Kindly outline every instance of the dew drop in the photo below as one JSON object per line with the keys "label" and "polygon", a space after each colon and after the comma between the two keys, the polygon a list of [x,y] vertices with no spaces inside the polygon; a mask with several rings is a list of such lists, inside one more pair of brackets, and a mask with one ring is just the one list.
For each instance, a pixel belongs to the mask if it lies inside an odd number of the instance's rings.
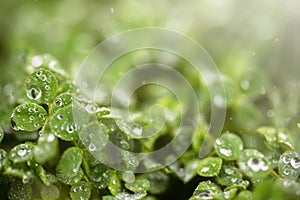
{"label": "dew drop", "polygon": [[282,159],[283,163],[288,164],[290,162],[290,158],[289,158],[285,156],[283,156]]}
{"label": "dew drop", "polygon": [[72,125],[68,125],[66,131],[69,133],[73,133],[75,129],[76,128]]}
{"label": "dew drop", "polygon": [[220,150],[219,150],[221,154],[227,157],[233,156],[232,155],[232,151],[230,149],[226,148],[220,148]]}
{"label": "dew drop", "polygon": [[300,128],[300,123],[297,123],[297,127]]}
{"label": "dew drop", "polygon": [[59,99],[56,99],[55,104],[60,107],[63,105],[62,99],[61,98],[57,98]]}
{"label": "dew drop", "polygon": [[249,81],[248,80],[244,80],[240,83],[242,84],[240,85],[243,90],[248,90],[250,85]]}
{"label": "dew drop", "polygon": [[34,124],[34,127],[38,127],[39,125],[36,121]]}
{"label": "dew drop", "polygon": [[92,152],[96,150],[96,146],[92,143],[90,143],[88,147],[89,151]]}
{"label": "dew drop", "polygon": [[291,166],[295,169],[298,169],[300,166],[300,160],[296,158],[292,158],[290,161]]}
{"label": "dew drop", "polygon": [[208,167],[203,167],[201,170],[202,173],[205,173],[209,171],[211,169]]}
{"label": "dew drop", "polygon": [[22,157],[26,155],[27,151],[26,149],[21,149],[19,150],[18,150],[17,154]]}
{"label": "dew drop", "polygon": [[137,124],[134,124],[133,128],[132,129],[133,133],[136,135],[140,136],[142,134],[142,130],[143,131],[141,126]]}
{"label": "dew drop", "polygon": [[43,61],[41,57],[39,56],[34,56],[32,59],[32,64],[34,67],[38,67],[42,65]]}
{"label": "dew drop", "polygon": [[29,118],[31,121],[34,120],[34,116],[30,116]]}
{"label": "dew drop", "polygon": [[61,120],[62,118],[63,120],[63,115],[62,114],[58,114],[57,117],[57,119]]}
{"label": "dew drop", "polygon": [[46,81],[47,80],[47,76],[44,74],[43,74],[40,79],[43,81]]}
{"label": "dew drop", "polygon": [[48,85],[46,85],[45,88],[46,90],[50,90],[50,86]]}
{"label": "dew drop", "polygon": [[38,88],[32,87],[31,89],[27,90],[27,97],[33,100],[37,100],[37,99],[41,98],[41,94],[42,94],[41,90]]}

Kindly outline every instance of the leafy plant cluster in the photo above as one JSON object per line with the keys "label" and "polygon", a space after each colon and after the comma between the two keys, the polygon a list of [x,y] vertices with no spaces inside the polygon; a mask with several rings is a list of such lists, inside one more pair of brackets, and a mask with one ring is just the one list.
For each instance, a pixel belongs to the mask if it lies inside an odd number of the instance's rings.
{"label": "leafy plant cluster", "polygon": [[[287,130],[276,128],[272,126],[259,126],[268,122],[259,111],[259,102],[269,102],[256,81],[243,83],[240,88],[236,87],[234,81],[228,77],[224,78],[227,95],[228,116],[225,123],[224,132],[219,138],[209,138],[215,142],[214,149],[204,158],[197,157],[208,128],[207,118],[203,117],[189,149],[175,162],[161,169],[149,159],[141,163],[131,152],[150,152],[160,148],[173,138],[180,119],[177,112],[177,104],[161,95],[160,103],[171,110],[167,117],[158,113],[150,119],[140,106],[136,105],[134,122],[124,118],[121,109],[117,116],[112,115],[109,105],[97,104],[82,95],[75,86],[70,77],[60,66],[57,60],[49,55],[39,55],[28,58],[26,69],[28,74],[24,81],[25,89],[14,103],[16,107],[9,112],[11,126],[1,124],[4,130],[0,129],[0,175],[1,199],[19,200],[24,199],[68,199],[77,200],[92,199],[115,200],[150,200],[171,198],[196,200],[209,199],[227,200],[272,199],[300,199],[300,156],[294,148],[293,139]],[[115,170],[101,163],[94,155],[105,157],[110,151],[106,149],[109,140],[126,152],[120,157],[126,164],[126,171]],[[189,134],[182,134],[172,147],[175,151],[181,148],[181,143],[188,140]],[[161,121],[165,121],[163,128],[159,129],[159,133],[148,139],[140,139],[140,135],[158,130]],[[208,94],[203,90],[201,106],[205,108],[209,107]],[[141,167],[153,172],[137,174],[130,172]],[[74,112],[78,116],[80,121],[74,120]]]}

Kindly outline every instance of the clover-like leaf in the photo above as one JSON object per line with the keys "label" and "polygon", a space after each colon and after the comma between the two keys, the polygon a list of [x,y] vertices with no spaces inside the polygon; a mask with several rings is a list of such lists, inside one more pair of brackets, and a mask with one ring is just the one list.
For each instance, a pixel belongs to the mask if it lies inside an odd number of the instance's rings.
{"label": "clover-like leaf", "polygon": [[19,180],[15,180],[11,185],[8,192],[8,199],[11,200],[31,200],[32,198],[32,192],[33,194],[32,188],[30,184],[25,184],[23,183]]}
{"label": "clover-like leaf", "polygon": [[71,180],[75,177],[82,171],[80,167],[82,162],[82,158],[81,151],[78,147],[71,147],[66,150],[65,151],[61,157],[58,164],[56,168],[56,173],[59,180],[63,182],[68,182],[69,184],[69,180]]}
{"label": "clover-like leaf", "polygon": [[111,170],[106,166],[102,164],[98,164],[90,169],[89,178],[89,179],[94,186],[95,187],[99,189],[102,189],[108,186],[111,176]]}
{"label": "clover-like leaf", "polygon": [[125,187],[129,190],[135,193],[142,193],[147,191],[150,187],[150,183],[147,179],[143,178],[136,178],[134,182],[130,183],[125,183]]}
{"label": "clover-like leaf", "polygon": [[10,160],[14,162],[15,163],[30,161],[33,157],[33,150],[35,146],[36,145],[34,145],[30,143],[23,143],[25,144],[20,144],[16,146],[10,151],[9,156]]}
{"label": "clover-like leaf", "polygon": [[41,106],[37,104],[33,103],[27,103],[19,105],[15,108],[11,116],[11,121],[12,125],[15,130],[32,131],[34,131],[42,127],[46,120],[47,111]]}
{"label": "clover-like leaf", "polygon": [[240,156],[237,162],[238,166],[242,173],[251,178],[254,180],[258,179],[263,178],[269,174],[270,173],[269,170],[270,169],[268,160],[262,153],[257,150],[253,149],[245,149]]}
{"label": "clover-like leaf", "polygon": [[54,114],[57,110],[67,106],[71,104],[72,104],[73,100],[74,99],[72,94],[70,93],[63,93],[59,95],[55,97],[55,98],[52,105],[51,110],[50,109],[51,114]]}
{"label": "clover-like leaf", "polygon": [[149,193],[154,194],[160,194],[166,191],[169,184],[170,178],[165,174],[160,171],[155,171],[157,172],[151,172],[146,174],[146,177],[150,183]]}
{"label": "clover-like leaf", "polygon": [[43,185],[42,183],[40,191],[41,198],[46,200],[47,199],[51,200],[54,199],[58,199],[60,195],[60,191],[58,187],[57,186],[52,184],[48,185]]}
{"label": "clover-like leaf", "polygon": [[243,149],[243,143],[240,137],[235,134],[229,133],[224,133],[226,134],[222,134],[216,141],[215,148],[216,153],[222,158],[226,160],[236,160],[239,156],[241,153]]}
{"label": "clover-like leaf", "polygon": [[82,129],[79,133],[79,138],[83,144],[92,155],[95,155],[96,158],[97,156],[105,146],[107,144],[108,140],[108,128],[104,125],[96,121],[95,121],[93,122],[92,122]]}
{"label": "clover-like leaf", "polygon": [[131,194],[124,192],[120,192],[122,193],[119,193],[115,196],[116,200],[122,200],[126,199],[135,200],[140,200],[144,198],[147,194],[148,193],[139,193]]}
{"label": "clover-like leaf", "polygon": [[70,196],[72,200],[89,200],[91,195],[91,189],[89,185],[86,181],[80,181],[74,184],[73,184],[70,190]]}
{"label": "clover-like leaf", "polygon": [[50,160],[51,159],[57,155],[58,147],[58,140],[53,133],[43,133],[39,138],[36,146],[33,151],[33,153],[35,160],[39,163],[43,163]]}
{"label": "clover-like leaf", "polygon": [[[79,127],[88,124],[89,119],[89,115],[85,112],[78,108],[72,107],[74,106],[70,105],[68,106],[58,110],[54,113],[49,121],[49,124],[51,129],[56,136],[63,140],[67,141],[71,141],[75,140],[78,136],[78,131],[80,131],[81,127]],[[81,121],[79,122],[74,120],[74,115],[76,115],[76,119],[80,119]]]}
{"label": "clover-like leaf", "polygon": [[15,177],[17,177],[21,178],[23,183],[27,183],[34,178],[34,173],[32,169],[30,169],[26,163],[12,163],[10,162],[5,165],[5,169],[4,174]]}
{"label": "clover-like leaf", "polygon": [[298,153],[294,151],[285,151],[280,157],[278,164],[278,171],[280,175],[286,178],[295,179],[296,179],[299,177],[300,173],[300,157]]}
{"label": "clover-like leaf", "polygon": [[204,199],[214,199],[214,196],[222,194],[222,192],[219,186],[212,182],[208,180],[209,181],[204,181],[199,183],[199,184],[195,190],[193,194],[193,198],[191,198],[197,200]]}
{"label": "clover-like leaf", "polygon": [[199,161],[199,167],[197,173],[201,176],[206,177],[210,177],[217,176],[219,173],[221,169],[222,163],[222,159],[217,157],[208,157]]}
{"label": "clover-like leaf", "polygon": [[217,177],[217,182],[222,185],[226,186],[230,186],[235,184],[241,181],[243,176],[239,169],[236,168],[228,165],[223,165],[225,166],[222,166],[221,170]]}
{"label": "clover-like leaf", "polygon": [[55,76],[51,71],[44,69],[40,68],[28,76],[26,80],[26,85],[27,97],[33,101],[35,102],[42,103],[47,103],[51,102],[54,98],[58,88],[58,84],[57,80]]}
{"label": "clover-like leaf", "polygon": [[116,171],[113,171],[111,175],[110,182],[109,180],[108,188],[111,193],[111,194],[115,195],[120,192],[121,192],[121,182],[116,173]]}

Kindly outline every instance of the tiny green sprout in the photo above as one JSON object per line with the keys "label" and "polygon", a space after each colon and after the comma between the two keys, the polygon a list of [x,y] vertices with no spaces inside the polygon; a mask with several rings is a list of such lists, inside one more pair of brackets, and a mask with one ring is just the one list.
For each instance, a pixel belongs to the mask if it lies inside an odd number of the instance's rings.
{"label": "tiny green sprout", "polygon": [[219,173],[221,169],[222,163],[222,159],[217,157],[207,157],[200,161],[199,160],[199,165],[197,173],[201,176],[206,177],[210,177],[217,176]]}
{"label": "tiny green sprout", "polygon": [[37,130],[43,126],[46,120],[47,112],[43,107],[37,104],[33,103],[25,103],[16,107],[13,112],[11,116],[11,121],[12,125],[15,130],[32,131],[33,131]]}

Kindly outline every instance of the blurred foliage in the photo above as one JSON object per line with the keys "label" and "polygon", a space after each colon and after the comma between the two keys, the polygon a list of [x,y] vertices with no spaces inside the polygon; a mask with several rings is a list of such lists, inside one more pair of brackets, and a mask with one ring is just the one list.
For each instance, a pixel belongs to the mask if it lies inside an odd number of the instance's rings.
{"label": "blurred foliage", "polygon": [[[298,58],[300,41],[297,36],[300,26],[299,4],[296,0],[280,1],[238,1],[228,0],[222,1],[212,0],[182,2],[177,0],[172,2],[164,1],[80,1],[76,0],[54,1],[5,1],[0,2],[0,127],[0,199],[8,199],[108,199],[256,199],[298,199],[300,194],[299,175],[300,127],[299,62]],[[133,102],[133,108],[137,115],[144,116],[145,110],[151,105],[158,103],[169,109],[173,117],[158,136],[148,141],[137,141],[135,136],[126,132],[132,133],[133,125],[124,120],[116,124],[108,117],[110,109],[105,105],[91,105],[87,99],[77,98],[76,102],[81,105],[79,110],[87,121],[81,122],[88,126],[79,127],[74,124],[70,111],[73,94],[80,95],[72,81],[82,62],[94,47],[109,36],[130,29],[150,26],[164,27],[179,31],[198,41],[209,52],[222,74],[227,95],[227,115],[222,135],[209,155],[204,159],[199,159],[198,154],[208,125],[211,103],[205,85],[195,77],[193,70],[183,70],[190,65],[184,61],[165,55],[157,56],[157,52],[136,52],[118,60],[111,67],[106,78],[114,84],[125,70],[139,63],[166,60],[170,63],[188,79],[193,87],[201,90],[200,105],[204,115],[191,147],[187,151],[179,160],[164,169],[150,173],[137,175],[113,170],[99,163],[89,151],[102,152],[91,145],[88,150],[78,141],[78,137],[84,137],[83,142],[93,142],[92,136],[87,137],[85,131],[94,126],[100,129],[103,139],[107,137],[122,148],[131,151],[149,151],[157,149],[174,137],[174,130],[179,120],[178,113],[178,103],[168,91],[159,88],[145,87],[138,90]],[[40,70],[49,77],[45,83],[35,76],[40,72],[33,66],[43,60]],[[122,157],[128,164],[129,169],[142,164],[133,162],[131,154],[127,154]],[[92,106],[96,106],[96,118],[89,118]],[[142,118],[139,122],[147,123],[147,119]],[[118,67],[120,64],[125,67],[121,71]],[[104,148],[106,143],[96,144]],[[143,163],[147,167],[151,167],[149,163]]]}

